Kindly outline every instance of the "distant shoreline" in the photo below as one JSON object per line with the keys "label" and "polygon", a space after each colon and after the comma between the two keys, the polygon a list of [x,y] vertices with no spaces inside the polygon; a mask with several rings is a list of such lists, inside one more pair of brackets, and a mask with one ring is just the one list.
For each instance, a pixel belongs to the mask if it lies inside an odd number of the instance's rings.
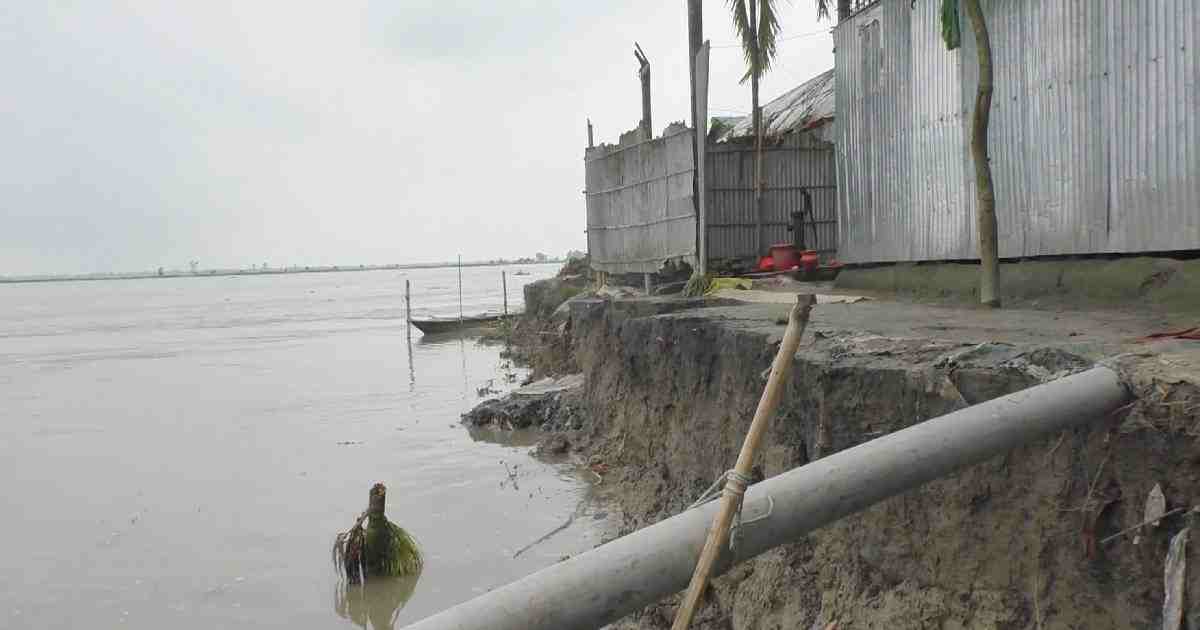
{"label": "distant shoreline", "polygon": [[[59,282],[184,278],[300,274],[311,273],[331,273],[394,270],[406,270],[452,268],[459,267],[458,263],[451,262],[384,265],[317,266],[290,267],[274,269],[220,269],[189,271],[138,272],[126,273],[88,274],[41,276],[0,277],[0,284],[13,284]],[[461,267],[494,267],[524,265],[542,265],[563,264],[562,258],[543,261],[463,262]]]}

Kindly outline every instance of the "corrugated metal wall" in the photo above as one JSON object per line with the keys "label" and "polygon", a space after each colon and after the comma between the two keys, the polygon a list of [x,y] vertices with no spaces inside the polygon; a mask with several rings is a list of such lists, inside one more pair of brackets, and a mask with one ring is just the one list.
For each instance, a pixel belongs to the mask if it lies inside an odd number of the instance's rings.
{"label": "corrugated metal wall", "polygon": [[[1194,0],[1090,0],[1083,2],[1037,2],[1030,0],[985,0],[984,5],[991,35],[995,70],[995,88],[989,142],[995,181],[1000,252],[1003,257],[1088,253],[1162,251],[1200,248],[1200,59],[1200,4]],[[837,159],[841,260],[854,262],[977,258],[973,167],[966,143],[978,77],[973,36],[964,16],[962,50],[947,52],[940,35],[939,2],[884,1],[840,24],[836,29]]]}
{"label": "corrugated metal wall", "polygon": [[758,233],[753,185],[754,155],[752,141],[737,141],[708,144],[706,158],[706,184],[708,188],[708,259],[753,258],[767,254],[766,248],[775,243],[793,242],[793,234],[787,230],[791,223],[791,213],[802,208],[801,188],[808,188],[813,199],[813,215],[817,230],[817,242],[813,245],[811,229],[805,228],[806,247],[830,254],[837,248],[835,163],[832,146],[809,139],[808,134],[792,133],[780,145],[763,148],[764,186],[761,248]]}
{"label": "corrugated metal wall", "polygon": [[641,141],[636,133],[625,134],[620,145],[606,145],[586,150],[585,157],[586,200],[589,252],[593,269],[612,273],[655,273],[669,259],[682,259],[694,265],[697,229],[693,198],[694,159],[693,154],[694,133],[690,129],[672,125],[661,138]]}

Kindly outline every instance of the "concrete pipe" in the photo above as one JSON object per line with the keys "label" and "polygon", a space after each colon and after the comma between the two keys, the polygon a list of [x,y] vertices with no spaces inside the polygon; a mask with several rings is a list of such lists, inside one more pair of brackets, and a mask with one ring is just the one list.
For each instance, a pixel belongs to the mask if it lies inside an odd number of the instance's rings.
{"label": "concrete pipe", "polygon": [[[1131,395],[1113,369],[1099,367],[948,414],[856,446],[751,486],[746,494],[735,561],[745,561],[776,546],[798,540],[808,532],[925,483],[1047,435],[1104,417],[1131,400]],[[598,628],[687,587],[718,503],[710,502],[550,567],[409,626],[413,630],[557,630]],[[735,560],[728,551],[717,567],[717,574],[724,572]]]}

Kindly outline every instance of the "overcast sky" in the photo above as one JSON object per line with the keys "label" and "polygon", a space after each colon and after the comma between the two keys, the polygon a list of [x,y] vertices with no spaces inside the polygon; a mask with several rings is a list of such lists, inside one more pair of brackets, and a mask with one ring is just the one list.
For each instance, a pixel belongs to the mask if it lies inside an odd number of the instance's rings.
{"label": "overcast sky", "polygon": [[[507,257],[585,249],[582,155],[590,115],[599,141],[613,141],[640,118],[640,94],[631,47],[637,39],[652,61],[654,130],[687,117],[686,1],[480,0],[198,1],[6,0],[0,12],[0,274],[126,271],[184,267],[195,258],[205,267],[362,264]],[[764,102],[833,65],[830,22],[817,23],[810,0],[781,1],[783,40],[777,67],[763,82]],[[748,112],[749,88],[736,83],[744,68],[723,0],[705,1],[705,36],[714,43],[710,100],[713,116]]]}

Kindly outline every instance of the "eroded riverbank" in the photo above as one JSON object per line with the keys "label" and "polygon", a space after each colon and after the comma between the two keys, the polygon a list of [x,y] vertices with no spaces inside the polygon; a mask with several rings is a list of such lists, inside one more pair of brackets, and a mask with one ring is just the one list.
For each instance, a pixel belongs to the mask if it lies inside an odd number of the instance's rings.
{"label": "eroded riverbank", "polygon": [[[1200,492],[1200,467],[1193,451],[1200,400],[1196,341],[1138,341],[1165,324],[1151,314],[1102,312],[986,311],[882,302],[818,305],[757,471],[766,478],[910,425],[1114,358],[1141,399],[1119,416],[1033,444],[881,504],[734,568],[712,588],[698,627],[727,628],[823,627],[834,621],[842,628],[1069,627],[1108,628],[1145,627],[1160,617],[1163,599],[1163,565],[1168,541],[1190,521],[1187,512]],[[578,395],[587,417],[580,429],[561,432],[576,455],[604,473],[604,483],[621,508],[622,532],[633,531],[684,510],[736,457],[782,328],[785,305],[644,299],[625,300],[582,299],[570,303],[568,320],[549,328],[555,335],[548,351],[569,351],[585,380]],[[1156,528],[1116,535],[1142,521],[1146,499],[1157,483],[1174,512]],[[675,608],[668,600],[618,624],[630,628],[668,627]],[[1198,582],[1189,575],[1188,590],[1196,594]]]}

